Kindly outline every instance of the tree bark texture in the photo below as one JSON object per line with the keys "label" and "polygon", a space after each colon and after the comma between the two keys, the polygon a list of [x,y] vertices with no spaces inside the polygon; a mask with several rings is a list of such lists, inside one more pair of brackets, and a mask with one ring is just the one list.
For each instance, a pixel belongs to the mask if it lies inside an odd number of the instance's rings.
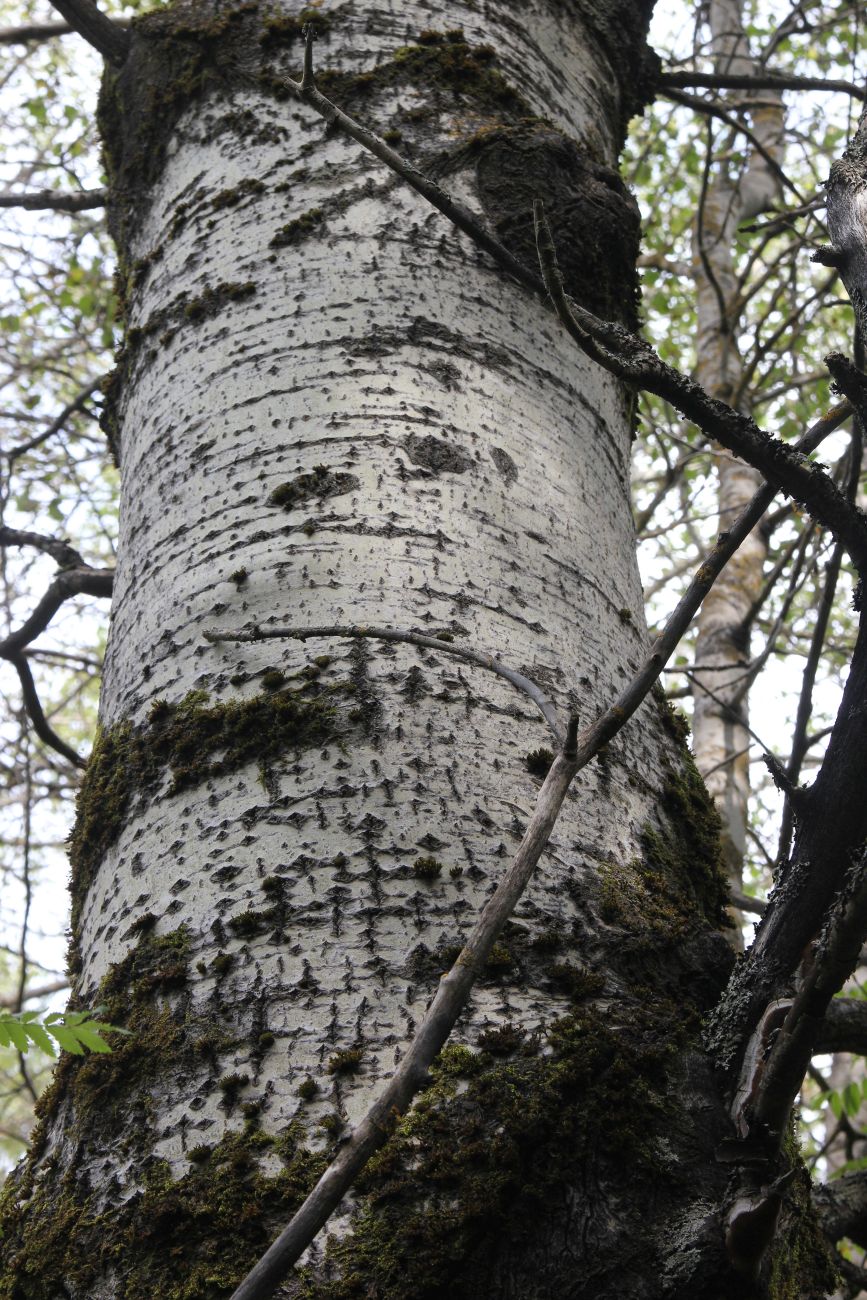
{"label": "tree bark texture", "polygon": [[[637,212],[615,169],[624,130],[653,74],[643,39],[651,5],[628,0],[347,3],[331,6],[179,5],[133,23],[129,59],[105,80],[101,110],[128,328],[109,396],[108,429],[123,471],[122,530],[101,720],[71,841],[77,997],[133,1031],[111,1056],[62,1062],[31,1153],[5,1198],[3,1300],[226,1297],[287,1218],[403,1053],[427,1002],[521,836],[552,741],[526,697],[448,655],[458,640],[501,656],[585,719],[609,702],[646,647],[628,495],[631,397],[572,347],[549,313],[351,142],[331,133],[285,89],[300,68],[302,24],[315,21],[320,85],[473,207],[522,258],[533,259],[531,200],[543,197],[570,293],[600,314],[634,323]],[[304,1297],[735,1297],[745,1293],[724,1252],[722,1214],[729,1174],[712,1153],[731,1127],[699,1031],[730,970],[716,818],[665,705],[652,700],[570,796],[540,866],[426,1091],[281,1295]],[[443,652],[325,637],[309,643],[208,644],[204,630],[350,622],[413,629],[442,639]],[[824,1255],[814,1249],[798,1183],[757,1295],[821,1294]]]}

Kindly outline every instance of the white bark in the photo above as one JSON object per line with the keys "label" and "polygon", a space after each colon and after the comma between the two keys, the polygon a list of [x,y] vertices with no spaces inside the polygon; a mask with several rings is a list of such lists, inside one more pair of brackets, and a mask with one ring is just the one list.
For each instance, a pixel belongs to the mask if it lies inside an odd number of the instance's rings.
{"label": "white bark", "polygon": [[[495,882],[535,797],[523,756],[550,739],[528,702],[499,680],[428,652],[325,640],[307,645],[208,646],[202,631],[248,624],[346,622],[452,631],[541,681],[565,711],[572,691],[584,720],[610,700],[646,644],[628,504],[629,423],[620,387],[577,353],[542,306],[483,263],[471,246],[350,142],[327,137],[314,114],[250,90],[185,116],[136,237],[134,257],[162,252],[133,303],[129,325],[143,329],[166,312],[166,326],[147,335],[122,396],[120,444],[124,479],[119,567],[102,705],[103,724],[144,721],[153,702],[205,689],[214,701],[255,695],[268,668],[296,674],[320,654],[333,656],[320,682],[355,677],[368,722],[320,750],[290,756],[264,789],[256,766],[176,796],[166,793],[132,816],[101,864],[80,919],[84,998],[136,940],[129,928],[143,912],[158,916],[156,935],[185,924],[205,973],[194,976],[194,1005],[213,1006],[247,1032],[258,1001],[278,1046],[256,1062],[244,1047],[228,1052],[219,1072],[244,1071],[266,1106],[266,1128],[278,1132],[299,1112],[298,1083],[311,1074],[320,1093],[303,1111],[307,1125],[336,1110],[351,1123],[366,1109],[372,1086],[400,1057],[432,990],[413,976],[412,955],[457,944]],[[661,740],[645,709],[603,768],[581,778],[515,921],[531,935],[558,924],[581,960],[593,957],[579,940],[599,873],[633,858],[657,791]],[[521,68],[538,107],[610,152],[614,132],[572,28],[528,14],[509,28],[456,5],[448,18],[473,40],[494,39],[507,67]],[[229,1119],[210,1070],[181,1093],[170,1076],[153,1098],[160,1117],[154,1151],[184,1173],[186,1147],[219,1139]],[[461,1036],[472,1043],[483,1026],[512,1020],[529,1030],[558,1013],[558,997],[505,984],[478,990]],[[232,937],[231,918],[262,905],[261,878],[277,874],[285,883],[292,915],[286,943]],[[343,68],[392,54],[397,16],[384,5],[372,39],[345,32],[317,50],[321,62]],[[352,490],[285,511],[268,502],[274,489],[321,466],[352,479]],[[256,289],[198,324],[177,309],[227,281]],[[323,220],[295,247],[270,247],[279,229],[319,207]],[[364,1049],[362,1070],[349,1078],[324,1073],[331,1054],[351,1046]],[[414,875],[413,860],[428,854],[444,863],[432,884]],[[214,198],[255,179],[265,187],[226,207]],[[227,978],[215,978],[210,963],[219,950],[238,958]],[[473,171],[468,168],[450,187],[474,202]],[[403,93],[388,108],[404,116],[414,100]],[[238,590],[228,576],[243,566],[250,575]],[[423,15],[400,8],[408,29]]]}

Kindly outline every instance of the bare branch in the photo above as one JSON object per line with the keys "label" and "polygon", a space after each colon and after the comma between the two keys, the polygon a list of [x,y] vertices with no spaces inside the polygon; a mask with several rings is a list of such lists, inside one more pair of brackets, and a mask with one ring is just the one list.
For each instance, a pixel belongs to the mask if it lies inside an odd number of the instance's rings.
{"label": "bare branch", "polygon": [[[521,895],[544,848],[572,779],[621,729],[645,699],[716,577],[767,508],[774,489],[764,486],[728,532],[722,534],[710,556],[704,561],[645,661],[616,702],[578,735],[576,716],[570,718],[565,746],[546,777],[522,843],[507,873],[485,907],[464,949],[441,983],[416,1036],[397,1071],[286,1228],[238,1286],[230,1300],[269,1300],[278,1284],[321,1229],[375,1151],[387,1140],[397,1119],[427,1079],[427,1072],[469,997],[478,971]],[[847,402],[818,421],[801,440],[802,447],[812,449],[852,412]]]}
{"label": "bare branch", "polygon": [[[47,22],[4,27],[0,27],[0,45],[7,45],[26,44],[44,41],[76,32],[76,28],[65,22]],[[127,28],[130,20],[126,17],[109,20],[116,26],[120,28]]]}
{"label": "bare branch", "polygon": [[763,1139],[769,1155],[776,1152],[785,1133],[788,1117],[814,1051],[820,1024],[834,995],[857,966],[862,944],[867,936],[867,852],[862,854],[849,870],[835,902],[829,920],[801,966],[798,991],[791,1002],[766,1058],[762,1052],[761,1071],[752,1090],[751,1114],[747,1117],[750,1131]]}
{"label": "bare branch", "polygon": [[731,906],[741,911],[761,916],[766,909],[767,905],[764,901],[741,892],[732,891],[730,897]]}
{"label": "bare branch", "polygon": [[104,188],[76,193],[65,193],[49,190],[38,191],[27,193],[10,193],[0,194],[0,208],[22,208],[26,210],[41,210],[46,209],[73,213],[105,206],[107,199],[107,192]]}
{"label": "bare branch", "polygon": [[867,91],[845,80],[826,79],[819,77],[794,76],[769,70],[758,75],[740,75],[683,71],[662,73],[657,80],[657,87],[664,93],[671,89],[694,87],[720,90],[729,89],[740,89],[751,91],[764,89],[785,90],[813,90],[847,94],[862,100],[867,99]]}
{"label": "bare branch", "polygon": [[48,555],[55,560],[59,568],[64,569],[87,567],[79,553],[64,539],[48,537],[41,534],[0,525],[0,546],[30,547]]}
{"label": "bare branch", "polygon": [[21,1010],[21,1003],[34,999],[42,999],[70,988],[70,981],[66,978],[61,978],[50,982],[30,988],[25,988],[19,998],[18,992],[11,995],[0,996],[0,1008],[17,1010]]}
{"label": "bare branch", "polygon": [[57,735],[48,723],[41,706],[30,669],[26,659],[22,653],[3,653],[2,657],[8,660],[17,671],[21,685],[24,707],[36,733],[48,746],[60,754],[80,770],[86,767],[86,761]]}
{"label": "bare branch", "polygon": [[867,1055],[867,1002],[860,998],[834,998],[827,1007],[824,1018],[817,1032],[814,1048],[816,1054],[844,1052]]}
{"label": "bare branch", "polygon": [[103,382],[103,376],[92,381],[81,390],[72,401],[65,406],[45,430],[32,438],[12,449],[6,454],[10,464],[19,457],[33,450],[62,430],[69,418],[74,414],[83,409],[88,399],[101,389]]}
{"label": "bare branch", "polygon": [[119,67],[125,61],[130,42],[129,33],[116,25],[90,0],[51,0],[52,4],[75,31],[99,52],[107,62]]}
{"label": "bare branch", "polygon": [[845,1236],[863,1247],[867,1247],[867,1171],[860,1170],[839,1176],[833,1183],[815,1187],[812,1194],[813,1201],[818,1211],[823,1230],[829,1240],[836,1242]]}
{"label": "bare branch", "polygon": [[558,720],[555,707],[538,685],[521,673],[508,667],[492,655],[466,646],[453,644],[449,633],[448,639],[388,628],[348,625],[331,625],[302,628],[261,628],[257,626],[247,631],[222,632],[206,630],[203,635],[210,642],[256,642],[269,639],[294,639],[302,641],[315,637],[368,638],[378,640],[407,643],[451,655],[500,675],[532,699],[547,722],[558,745],[564,743],[564,731]]}
{"label": "bare branch", "polygon": [[716,118],[722,121],[733,130],[745,136],[760,155],[783,187],[787,189],[797,198],[799,205],[803,207],[806,201],[797,188],[786,176],[779,164],[751,129],[734,114],[715,101],[671,89],[668,93],[668,98],[693,110]]}
{"label": "bare branch", "polygon": [[539,201],[535,205],[538,251],[547,288],[561,322],[586,353],[616,375],[667,400],[707,434],[760,471],[769,483],[789,494],[844,543],[859,571],[867,566],[867,519],[838,489],[825,470],[759,428],[753,420],[707,394],[696,382],[663,362],[650,346],[623,328],[597,319],[566,297],[557,265],[553,240]]}
{"label": "bare branch", "polygon": [[86,567],[62,570],[55,578],[31,615],[17,631],[12,633],[0,642],[0,658],[11,659],[18,654],[47,628],[55,613],[66,600],[76,595],[85,594],[100,597],[109,597],[112,591],[114,570]]}
{"label": "bare branch", "polygon": [[114,576],[113,570],[97,569],[84,565],[78,553],[64,540],[47,538],[39,534],[2,527],[0,531],[0,545],[31,546],[51,556],[62,566],[33,612],[20,628],[0,641],[0,657],[11,663],[18,673],[25,709],[38,736],[48,745],[77,767],[83,768],[86,762],[52,730],[44,714],[24,649],[45,630],[61,605],[72,596],[86,594],[102,597],[111,596]]}

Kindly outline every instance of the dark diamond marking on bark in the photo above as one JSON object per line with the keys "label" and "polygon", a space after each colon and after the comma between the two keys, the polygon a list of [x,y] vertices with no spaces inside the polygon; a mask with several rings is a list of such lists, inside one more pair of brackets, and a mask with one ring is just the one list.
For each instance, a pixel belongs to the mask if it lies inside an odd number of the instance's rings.
{"label": "dark diamond marking on bark", "polygon": [[436,475],[447,472],[452,473],[463,473],[473,465],[472,459],[456,446],[445,439],[429,435],[420,438],[410,437],[404,443],[405,450],[413,463],[426,469]]}

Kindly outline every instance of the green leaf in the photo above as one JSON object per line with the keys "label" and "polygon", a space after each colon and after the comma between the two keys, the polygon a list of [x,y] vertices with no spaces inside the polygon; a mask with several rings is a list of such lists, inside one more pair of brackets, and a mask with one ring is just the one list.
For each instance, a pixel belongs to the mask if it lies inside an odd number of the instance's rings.
{"label": "green leaf", "polygon": [[112,1049],[96,1029],[95,1025],[91,1023],[78,1025],[73,1032],[77,1035],[78,1040],[83,1046],[96,1053],[110,1053]]}
{"label": "green leaf", "polygon": [[54,1044],[46,1031],[42,1025],[37,1023],[27,1025],[27,1034],[35,1045],[47,1054],[53,1056],[56,1054]]}
{"label": "green leaf", "polygon": [[83,1055],[85,1050],[79,1041],[74,1030],[57,1024],[53,1024],[47,1027],[50,1034],[55,1037],[61,1048],[75,1055]]}
{"label": "green leaf", "polygon": [[25,102],[25,106],[33,117],[40,125],[44,125],[48,119],[48,115],[46,105],[44,100],[37,98],[31,98]]}
{"label": "green leaf", "polygon": [[25,1027],[12,1018],[4,1021],[3,1026],[8,1042],[19,1051],[27,1052],[29,1044]]}
{"label": "green leaf", "polygon": [[52,1012],[43,1016],[33,1010],[19,1013],[0,1012],[0,1046],[12,1046],[24,1053],[35,1045],[48,1054],[56,1055],[53,1038],[62,1049],[76,1055],[81,1055],[88,1051],[101,1054],[111,1053],[112,1048],[105,1038],[106,1034],[115,1033],[127,1035],[129,1031],[96,1019],[90,1009],[66,1012]]}
{"label": "green leaf", "polygon": [[854,1116],[859,1109],[862,1101],[862,1094],[861,1085],[855,1082],[851,1082],[844,1087],[843,1096],[843,1101],[847,1115]]}

